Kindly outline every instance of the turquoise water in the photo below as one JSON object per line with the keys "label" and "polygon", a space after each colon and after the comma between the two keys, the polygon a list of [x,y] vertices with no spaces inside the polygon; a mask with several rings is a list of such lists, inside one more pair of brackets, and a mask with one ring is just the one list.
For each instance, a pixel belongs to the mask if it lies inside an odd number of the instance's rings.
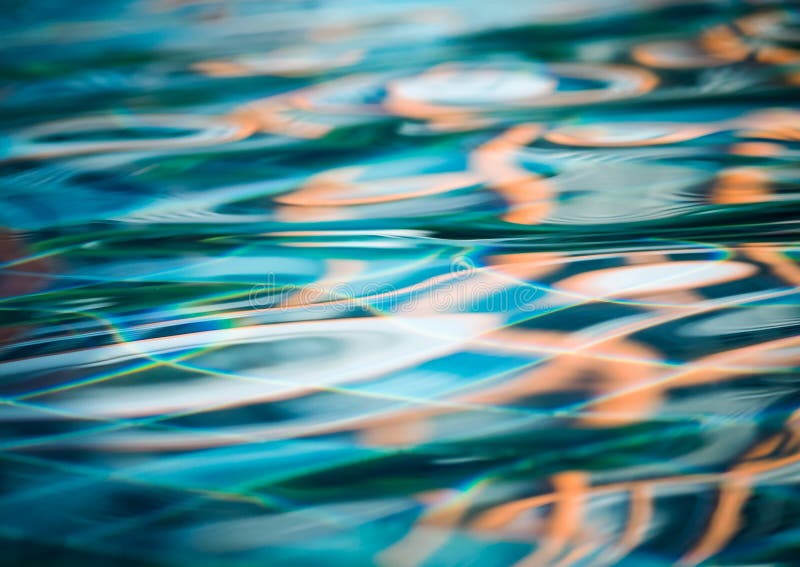
{"label": "turquoise water", "polygon": [[85,2],[5,1],[0,21],[0,564],[60,566],[405,567],[800,565],[800,387],[798,212],[800,208],[800,15],[791,1],[575,0],[564,1],[168,0]]}

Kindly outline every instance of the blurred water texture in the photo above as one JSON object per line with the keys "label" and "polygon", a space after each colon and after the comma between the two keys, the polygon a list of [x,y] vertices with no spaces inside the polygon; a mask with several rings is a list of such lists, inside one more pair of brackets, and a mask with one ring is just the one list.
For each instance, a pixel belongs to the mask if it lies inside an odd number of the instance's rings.
{"label": "blurred water texture", "polygon": [[800,340],[798,216],[800,209],[800,17],[795,2],[714,0],[458,0],[116,0],[85,2],[4,0],[0,26],[0,565],[446,567],[800,565]]}

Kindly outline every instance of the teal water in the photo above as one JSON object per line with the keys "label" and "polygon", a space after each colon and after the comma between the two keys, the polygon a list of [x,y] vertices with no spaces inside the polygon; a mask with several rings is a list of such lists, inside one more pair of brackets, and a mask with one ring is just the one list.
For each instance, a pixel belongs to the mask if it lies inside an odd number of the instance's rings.
{"label": "teal water", "polygon": [[5,0],[0,21],[0,565],[270,567],[800,566],[800,339],[798,216],[800,205],[800,15],[794,2],[641,0],[486,1],[404,0],[157,0],[85,2]]}

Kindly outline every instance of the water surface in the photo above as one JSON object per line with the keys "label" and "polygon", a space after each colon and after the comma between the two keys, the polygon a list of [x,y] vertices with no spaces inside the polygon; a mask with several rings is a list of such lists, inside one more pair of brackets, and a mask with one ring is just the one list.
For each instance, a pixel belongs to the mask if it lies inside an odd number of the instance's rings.
{"label": "water surface", "polygon": [[153,0],[78,2],[7,2],[0,17],[0,394],[0,563],[8,565],[506,567],[559,566],[798,565],[800,442],[798,213],[800,209],[800,17],[792,2],[641,0],[498,1],[392,0]]}

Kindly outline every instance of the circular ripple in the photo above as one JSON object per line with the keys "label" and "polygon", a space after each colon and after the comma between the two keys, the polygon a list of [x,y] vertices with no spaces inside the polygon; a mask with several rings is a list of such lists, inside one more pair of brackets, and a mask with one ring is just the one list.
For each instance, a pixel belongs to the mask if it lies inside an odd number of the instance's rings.
{"label": "circular ripple", "polygon": [[629,147],[659,145],[682,142],[714,132],[714,128],[706,125],[696,126],[687,124],[663,123],[637,123],[614,123],[568,126],[553,129],[545,134],[544,138],[549,141],[560,145],[594,147]]}
{"label": "circular ripple", "polygon": [[735,61],[740,61],[746,53],[741,50],[729,50],[716,53],[711,53],[696,41],[687,41],[675,40],[673,41],[660,41],[644,43],[635,47],[631,54],[636,62],[650,67],[664,69],[701,69],[729,64]]}
{"label": "circular ripple", "polygon": [[[680,216],[697,208],[704,202],[700,188],[713,178],[713,172],[699,166],[677,165],[652,159],[617,159],[604,153],[569,153],[528,147],[541,136],[541,126],[534,124],[523,124],[510,129],[472,152],[471,165],[485,176],[486,185],[506,201],[508,209],[502,216],[503,220],[514,224],[580,226],[612,226],[621,223],[636,223]],[[623,136],[638,136],[642,133],[622,132]]]}
{"label": "circular ripple", "polygon": [[633,66],[564,64],[545,65],[521,64],[468,65],[464,63],[447,63],[419,73],[399,76],[379,75],[351,76],[281,95],[251,102],[237,109],[234,115],[247,117],[259,130],[310,138],[321,137],[337,127],[369,118],[390,116],[452,122],[454,117],[475,120],[465,115],[530,108],[559,107],[607,102],[632,98],[651,91],[658,83],[657,77],[649,71]]}
{"label": "circular ripple", "polygon": [[38,159],[84,154],[131,151],[169,150],[213,145],[243,139],[253,132],[252,126],[244,122],[217,117],[183,114],[154,114],[129,116],[114,115],[76,118],[50,122],[19,130],[15,135],[16,146],[12,146],[11,158]]}
{"label": "circular ripple", "polygon": [[499,107],[508,108],[540,107],[588,104],[634,97],[652,90],[658,82],[656,76],[645,70],[628,66],[564,64],[541,66],[470,66],[462,64],[449,64],[436,67],[418,75],[394,79],[387,84],[386,108],[398,115],[423,118],[434,118],[441,113],[489,110]]}
{"label": "circular ripple", "polygon": [[355,49],[338,50],[329,47],[310,46],[306,47],[276,50],[262,55],[242,55],[226,59],[216,59],[199,62],[193,65],[193,69],[208,77],[248,77],[253,76],[304,77],[318,74],[358,63],[363,57],[362,51]]}

